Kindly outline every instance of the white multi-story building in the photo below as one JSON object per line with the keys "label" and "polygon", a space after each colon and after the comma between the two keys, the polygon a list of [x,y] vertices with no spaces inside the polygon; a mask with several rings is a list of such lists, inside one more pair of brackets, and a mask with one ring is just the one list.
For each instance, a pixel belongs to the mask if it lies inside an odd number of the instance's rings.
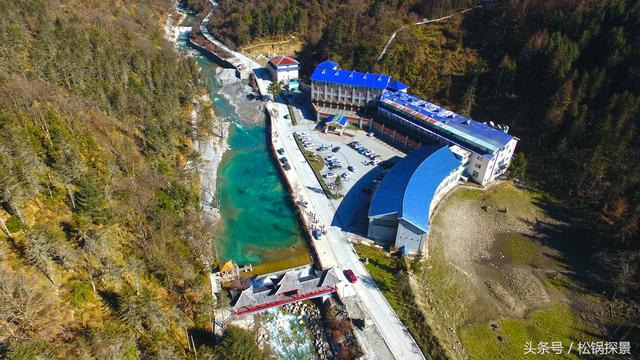
{"label": "white multi-story building", "polygon": [[292,81],[296,81],[299,77],[299,62],[292,57],[284,55],[280,56],[276,56],[272,58],[268,61],[267,67],[273,79],[279,82],[283,82],[285,85]]}
{"label": "white multi-story building", "polygon": [[469,154],[463,156],[461,151],[454,151],[463,162],[466,176],[480,184],[485,185],[491,182],[506,171],[511,161],[518,139],[508,134],[509,129],[477,122],[406,93],[398,91],[394,92],[385,90],[381,95],[378,107],[376,121],[372,122],[371,129],[387,139],[408,149],[415,149],[425,144],[437,142],[465,150]]}

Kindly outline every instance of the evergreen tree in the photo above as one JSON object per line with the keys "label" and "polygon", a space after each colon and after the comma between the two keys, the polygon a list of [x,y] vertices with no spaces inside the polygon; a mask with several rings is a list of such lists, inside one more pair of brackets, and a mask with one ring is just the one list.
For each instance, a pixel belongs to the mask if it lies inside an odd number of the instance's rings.
{"label": "evergreen tree", "polygon": [[476,104],[477,77],[474,77],[468,87],[462,99],[462,114],[466,116],[471,116],[471,112]]}
{"label": "evergreen tree", "polygon": [[233,326],[229,326],[225,331],[217,348],[217,354],[216,358],[222,360],[253,360],[261,358],[261,353],[252,335],[246,330]]}
{"label": "evergreen tree", "polygon": [[523,180],[526,174],[527,160],[523,152],[518,152],[513,158],[511,162],[510,169],[510,173],[512,178]]}

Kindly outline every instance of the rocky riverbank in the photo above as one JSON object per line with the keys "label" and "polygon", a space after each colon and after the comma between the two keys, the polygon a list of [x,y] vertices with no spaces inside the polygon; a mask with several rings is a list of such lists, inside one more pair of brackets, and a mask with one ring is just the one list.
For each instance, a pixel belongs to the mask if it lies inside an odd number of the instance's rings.
{"label": "rocky riverbank", "polygon": [[314,304],[306,301],[286,305],[260,313],[258,340],[261,345],[267,348],[275,355],[282,359],[296,359],[300,358],[324,360],[336,358],[330,348],[327,338],[327,334],[322,322],[321,310]]}
{"label": "rocky riverbank", "polygon": [[265,119],[265,108],[263,102],[258,100],[258,96],[249,85],[248,81],[245,80],[225,85],[224,81],[220,81],[223,85],[219,93],[223,95],[234,108],[236,113],[244,123],[250,124],[263,123]]}
{"label": "rocky riverbank", "polygon": [[[193,148],[200,153],[202,161],[198,169],[200,173],[201,203],[204,213],[214,226],[220,219],[216,195],[217,172],[224,154],[229,148],[228,144],[229,128],[230,122],[214,113],[210,105],[212,101],[210,95],[206,94],[193,100],[194,108],[191,115],[193,130]],[[165,38],[178,48],[178,41],[180,37],[180,32],[185,29],[179,25],[186,18],[187,14],[179,8],[176,1],[175,11],[171,13],[165,23]],[[208,116],[213,119],[212,124],[213,128],[206,131],[198,128],[198,116]],[[204,112],[211,112],[204,115]]]}

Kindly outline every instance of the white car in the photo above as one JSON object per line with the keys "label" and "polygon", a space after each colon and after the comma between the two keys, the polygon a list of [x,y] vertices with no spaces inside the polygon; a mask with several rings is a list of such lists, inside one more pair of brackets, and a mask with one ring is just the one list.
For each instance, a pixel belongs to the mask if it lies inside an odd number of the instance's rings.
{"label": "white car", "polygon": [[331,178],[336,177],[336,174],[332,172],[329,172],[327,173],[323,175],[322,174],[323,178],[327,179]]}

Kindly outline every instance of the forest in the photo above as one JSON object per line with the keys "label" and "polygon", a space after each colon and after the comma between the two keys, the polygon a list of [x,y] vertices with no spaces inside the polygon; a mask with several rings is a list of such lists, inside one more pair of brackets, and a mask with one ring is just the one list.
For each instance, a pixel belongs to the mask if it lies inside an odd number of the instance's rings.
{"label": "forest", "polygon": [[[412,93],[483,121],[491,121],[510,126],[510,132],[521,139],[513,169],[514,174],[557,198],[576,233],[571,236],[586,236],[589,243],[605,255],[614,276],[635,277],[640,261],[640,180],[637,174],[638,163],[640,92],[640,0],[589,1],[585,0],[469,1],[354,0],[342,2],[293,1],[220,1],[209,29],[232,46],[240,46],[255,38],[293,33],[304,38],[304,46],[296,55],[302,64],[303,76],[309,76],[315,64],[329,58],[339,63],[342,68],[385,73],[408,84]],[[422,18],[433,19],[472,7],[478,7],[452,20],[426,26],[410,25]],[[399,29],[397,36],[380,63],[376,60],[390,35]],[[625,292],[637,295],[638,282],[634,282]]]}
{"label": "forest", "polygon": [[163,25],[174,5],[173,1],[65,1],[21,0],[0,2],[0,218],[0,357],[11,359],[122,359],[153,358],[174,359],[195,358],[194,346],[201,358],[226,358],[238,354],[238,358],[254,358],[258,350],[250,336],[239,329],[225,335],[218,349],[231,348],[224,356],[210,345],[213,301],[210,295],[208,272],[216,261],[211,252],[211,224],[201,214],[196,166],[199,158],[192,148],[193,130],[191,119],[195,99],[205,93],[195,62],[179,55],[164,38]]}

